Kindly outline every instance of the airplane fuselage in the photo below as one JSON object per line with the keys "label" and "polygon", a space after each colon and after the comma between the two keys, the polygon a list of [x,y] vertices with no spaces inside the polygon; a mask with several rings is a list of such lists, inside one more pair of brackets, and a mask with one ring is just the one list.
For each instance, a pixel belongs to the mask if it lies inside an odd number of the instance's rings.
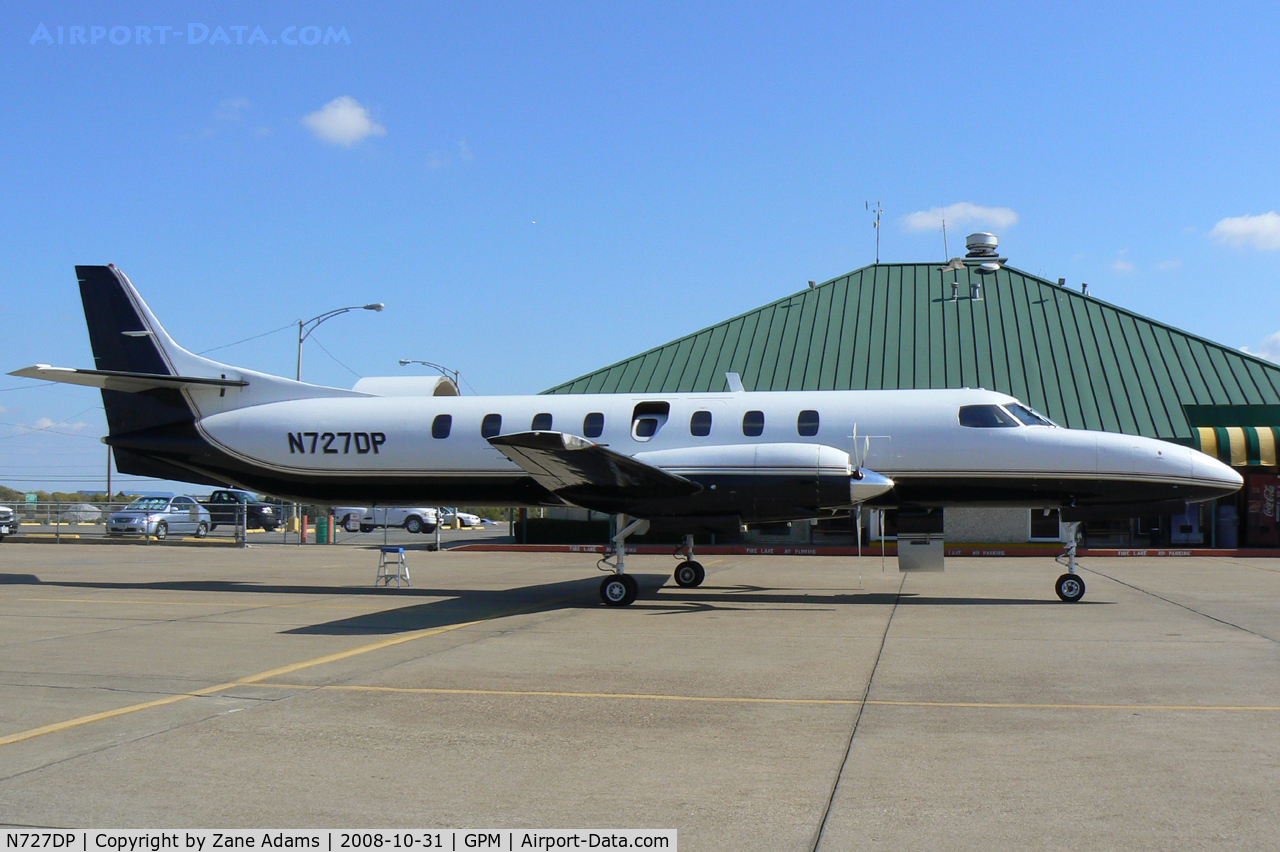
{"label": "airplane fuselage", "polygon": [[[200,417],[195,426],[209,449],[194,446],[181,462],[258,490],[321,502],[532,504],[557,502],[486,440],[489,435],[536,430],[576,434],[699,482],[704,492],[691,499],[700,513],[730,511],[745,479],[759,472],[743,470],[744,451],[786,445],[826,446],[840,450],[896,482],[894,490],[871,502],[882,505],[984,505],[1043,507],[1164,500],[1202,500],[1235,490],[1235,473],[1187,447],[1145,438],[1037,425],[978,427],[960,425],[959,408],[1014,403],[1012,396],[966,389],[692,394],[614,394],[518,396],[297,399],[228,410]],[[670,500],[660,514],[686,514],[691,508]],[[647,417],[656,421],[651,432],[637,423]],[[193,403],[214,391],[190,391]]]}

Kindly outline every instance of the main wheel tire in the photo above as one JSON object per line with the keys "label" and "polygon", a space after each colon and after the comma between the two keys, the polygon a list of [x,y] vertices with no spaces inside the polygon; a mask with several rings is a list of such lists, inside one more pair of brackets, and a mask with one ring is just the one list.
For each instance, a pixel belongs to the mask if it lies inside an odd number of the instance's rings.
{"label": "main wheel tire", "polygon": [[701,564],[695,561],[686,561],[679,564],[676,568],[673,575],[678,586],[685,588],[699,587],[705,579],[705,570]]}
{"label": "main wheel tire", "polygon": [[359,528],[361,533],[369,533],[371,532],[376,528],[372,525],[367,525],[361,524]]}
{"label": "main wheel tire", "polygon": [[405,530],[412,534],[421,534],[424,530],[424,522],[419,516],[411,516],[406,519],[404,526]]}
{"label": "main wheel tire", "polygon": [[199,523],[195,532],[195,537],[199,539],[205,538],[209,532],[208,524],[203,521]]}
{"label": "main wheel tire", "polygon": [[277,530],[278,526],[273,524],[274,525],[263,525],[262,530],[267,533],[272,533]]}
{"label": "main wheel tire", "polygon": [[1082,599],[1085,593],[1085,583],[1079,575],[1067,573],[1060,576],[1055,583],[1055,590],[1059,598],[1064,602],[1075,603]]}
{"label": "main wheel tire", "polygon": [[157,524],[155,531],[155,535],[156,539],[161,540],[167,538],[168,531],[167,522],[162,521]]}
{"label": "main wheel tire", "polygon": [[616,607],[627,606],[634,602],[638,593],[638,583],[629,575],[621,575],[615,574],[607,577],[603,580],[600,589],[600,597],[606,605]]}

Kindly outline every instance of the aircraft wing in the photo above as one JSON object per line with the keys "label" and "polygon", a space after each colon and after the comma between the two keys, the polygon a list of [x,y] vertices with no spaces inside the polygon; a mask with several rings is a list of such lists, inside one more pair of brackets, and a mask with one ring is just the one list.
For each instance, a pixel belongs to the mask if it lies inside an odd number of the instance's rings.
{"label": "aircraft wing", "polygon": [[703,490],[701,485],[578,436],[560,432],[536,431],[496,436],[488,439],[491,445],[530,474],[535,481],[564,500],[582,507],[612,513],[626,510],[626,506],[634,502],[687,496]]}

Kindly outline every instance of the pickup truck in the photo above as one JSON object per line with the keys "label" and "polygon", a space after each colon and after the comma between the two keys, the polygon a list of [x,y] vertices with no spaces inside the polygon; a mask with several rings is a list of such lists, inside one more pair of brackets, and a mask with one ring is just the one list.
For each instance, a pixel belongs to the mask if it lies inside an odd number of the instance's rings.
{"label": "pickup truck", "polygon": [[16,519],[13,510],[5,506],[0,506],[0,541],[3,541],[4,537],[17,532]]}
{"label": "pickup truck", "polygon": [[207,500],[200,501],[201,505],[207,509],[211,517],[211,529],[215,529],[219,525],[235,526],[242,510],[245,514],[246,529],[255,529],[260,528],[268,532],[274,531],[283,521],[278,507],[260,500],[250,492],[236,489],[214,490]]}
{"label": "pickup truck", "polygon": [[348,532],[370,532],[379,527],[402,527],[410,533],[434,533],[437,525],[437,514],[435,508],[421,507],[379,507],[375,508],[361,507],[334,507],[332,511],[337,523],[342,525]]}

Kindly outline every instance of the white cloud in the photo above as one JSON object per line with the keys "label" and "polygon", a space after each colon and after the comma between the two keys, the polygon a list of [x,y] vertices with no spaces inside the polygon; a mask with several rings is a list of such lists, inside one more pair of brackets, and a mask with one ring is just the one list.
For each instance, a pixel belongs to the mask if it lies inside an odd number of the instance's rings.
{"label": "white cloud", "polygon": [[426,162],[426,167],[431,170],[440,169],[448,164],[448,159],[437,151],[432,151]]}
{"label": "white cloud", "polygon": [[1178,269],[1183,266],[1183,261],[1179,258],[1167,259],[1156,264],[1156,269],[1164,271]]}
{"label": "white cloud", "polygon": [[250,102],[246,98],[238,97],[237,98],[225,99],[220,102],[219,107],[215,111],[214,116],[218,121],[233,122],[239,120],[243,112],[249,108]]}
{"label": "white cloud", "polygon": [[465,139],[460,139],[458,145],[460,152],[460,156],[465,160],[469,161],[473,159],[473,155],[469,148]]}
{"label": "white cloud", "polygon": [[1225,218],[1218,222],[1209,233],[1219,243],[1238,247],[1248,247],[1263,251],[1280,250],[1280,214],[1272,211],[1264,214],[1255,216],[1249,215]]}
{"label": "white cloud", "polygon": [[350,147],[371,136],[383,136],[387,132],[383,126],[373,121],[367,109],[350,96],[341,96],[328,103],[321,109],[304,117],[302,121],[313,133],[317,138],[328,143]]}
{"label": "white cloud", "polygon": [[1115,271],[1121,273],[1130,273],[1134,272],[1136,268],[1133,262],[1124,257],[1120,257],[1111,263],[1111,268]]}
{"label": "white cloud", "polygon": [[949,224],[961,227],[968,225],[983,225],[996,228],[1006,228],[1016,224],[1019,218],[1017,212],[1005,207],[986,207],[966,202],[962,202],[945,207],[912,213],[902,219],[904,226],[910,231],[926,231],[940,229],[943,219]]}
{"label": "white cloud", "polygon": [[1265,339],[1256,350],[1249,347],[1240,347],[1244,352],[1261,357],[1280,364],[1280,330]]}

